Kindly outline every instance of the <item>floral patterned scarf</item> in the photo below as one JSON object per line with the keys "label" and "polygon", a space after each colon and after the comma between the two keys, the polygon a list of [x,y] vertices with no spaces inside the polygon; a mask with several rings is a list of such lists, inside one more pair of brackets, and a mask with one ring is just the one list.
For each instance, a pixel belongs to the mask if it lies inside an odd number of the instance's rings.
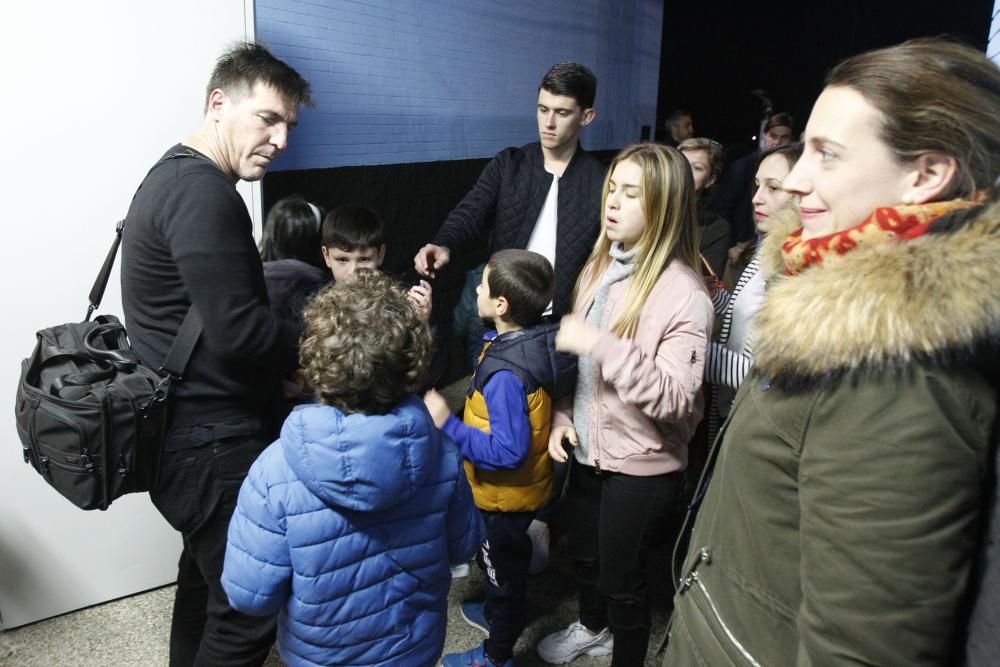
{"label": "floral patterned scarf", "polygon": [[858,247],[901,241],[917,237],[925,233],[933,220],[952,212],[978,205],[976,201],[958,199],[949,201],[878,208],[862,223],[852,228],[821,237],[806,240],[802,238],[802,228],[786,238],[781,247],[782,258],[786,275],[794,275],[809,267],[819,265],[827,258],[843,255]]}

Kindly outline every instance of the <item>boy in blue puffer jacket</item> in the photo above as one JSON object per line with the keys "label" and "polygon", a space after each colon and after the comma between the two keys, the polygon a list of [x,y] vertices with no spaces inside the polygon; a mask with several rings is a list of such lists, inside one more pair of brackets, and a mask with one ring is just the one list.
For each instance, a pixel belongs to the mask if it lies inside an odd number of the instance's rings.
{"label": "boy in blue puffer jacket", "polygon": [[255,461],[242,487],[230,526],[222,582],[233,608],[249,614],[278,614],[278,646],[283,660],[290,665],[432,665],[439,659],[444,645],[451,563],[467,562],[477,551],[484,532],[455,445],[437,430],[421,400],[410,393],[420,384],[430,351],[430,335],[403,291],[382,273],[365,271],[348,283],[337,283],[322,290],[304,313],[305,329],[300,350],[302,368],[321,403],[296,407],[284,424],[280,438]]}

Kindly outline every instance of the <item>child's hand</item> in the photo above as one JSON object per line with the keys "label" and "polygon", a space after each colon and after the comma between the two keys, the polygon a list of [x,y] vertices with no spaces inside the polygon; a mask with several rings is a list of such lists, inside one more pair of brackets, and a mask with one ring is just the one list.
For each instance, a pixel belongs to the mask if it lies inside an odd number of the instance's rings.
{"label": "child's hand", "polygon": [[443,396],[434,389],[430,389],[424,395],[423,400],[435,424],[438,428],[442,428],[448,418],[452,414],[451,410]]}
{"label": "child's hand", "polygon": [[425,323],[429,320],[432,308],[432,290],[430,285],[427,281],[421,280],[418,285],[411,287],[406,296],[416,308],[419,319]]}
{"label": "child's hand", "polygon": [[557,462],[564,463],[568,460],[568,456],[563,444],[564,440],[574,447],[578,446],[578,438],[574,427],[570,426],[556,426],[551,429],[548,444],[548,451],[551,458]]}
{"label": "child's hand", "polygon": [[600,330],[586,323],[582,316],[575,314],[563,316],[555,340],[555,344],[558,351],[566,352],[582,356],[588,356],[600,337]]}

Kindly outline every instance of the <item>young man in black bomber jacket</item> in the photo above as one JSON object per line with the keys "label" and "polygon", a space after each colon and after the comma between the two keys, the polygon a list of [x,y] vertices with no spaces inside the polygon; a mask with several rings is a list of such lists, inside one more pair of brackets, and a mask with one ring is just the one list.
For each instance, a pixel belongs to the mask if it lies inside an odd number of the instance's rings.
{"label": "young man in black bomber jacket", "polygon": [[579,146],[579,131],[593,121],[597,79],[589,69],[577,63],[562,63],[552,67],[545,75],[539,87],[537,105],[539,141],[517,148],[507,148],[496,155],[485,168],[475,186],[450,214],[432,242],[420,249],[414,260],[418,273],[431,276],[449,262],[452,254],[490,235],[490,253],[510,248],[531,250],[546,256],[556,269],[553,301],[548,312],[555,318],[568,312],[575,281],[599,233],[601,193],[606,170],[604,165]]}

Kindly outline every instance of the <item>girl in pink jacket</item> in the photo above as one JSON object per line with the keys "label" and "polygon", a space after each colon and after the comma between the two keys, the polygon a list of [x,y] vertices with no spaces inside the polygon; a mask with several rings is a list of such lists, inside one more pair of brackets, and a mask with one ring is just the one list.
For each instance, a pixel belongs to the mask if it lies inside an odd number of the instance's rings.
{"label": "girl in pink jacket", "polygon": [[542,640],[536,648],[541,658],[552,664],[566,663],[582,655],[613,655],[612,666],[643,665],[651,629],[645,577],[645,547],[660,529],[667,510],[681,501],[682,473],[687,464],[687,444],[703,414],[701,387],[705,353],[712,327],[713,307],[699,271],[698,236],[693,181],[687,160],[673,148],[644,143],[625,149],[613,159],[604,187],[602,231],[576,286],[573,313],[563,318],[556,348],[579,355],[579,377],[572,405],[564,404],[554,413],[548,452],[556,461],[566,461],[570,450],[576,460],[571,470],[568,495],[573,515],[570,537],[579,592],[580,620]]}

